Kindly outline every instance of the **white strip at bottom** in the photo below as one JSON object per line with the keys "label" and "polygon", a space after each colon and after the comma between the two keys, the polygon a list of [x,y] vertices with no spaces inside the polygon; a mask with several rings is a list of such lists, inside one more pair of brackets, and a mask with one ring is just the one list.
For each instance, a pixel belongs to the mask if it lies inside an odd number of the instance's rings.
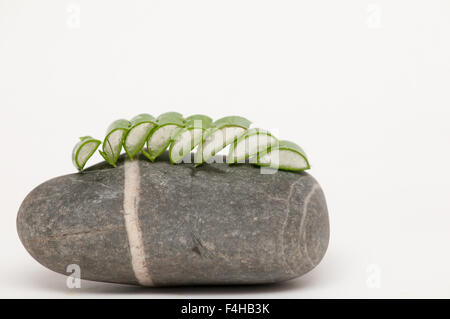
{"label": "white strip at bottom", "polygon": [[136,278],[139,283],[144,286],[153,286],[153,282],[148,269],[145,258],[145,253],[141,230],[138,216],[139,198],[140,183],[139,160],[126,160],[124,166],[124,216],[126,229],[130,250],[132,267]]}

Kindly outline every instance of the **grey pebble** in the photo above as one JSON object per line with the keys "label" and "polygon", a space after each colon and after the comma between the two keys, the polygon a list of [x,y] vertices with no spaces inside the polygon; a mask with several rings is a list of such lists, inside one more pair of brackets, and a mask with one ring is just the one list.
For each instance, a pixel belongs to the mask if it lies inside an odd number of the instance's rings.
{"label": "grey pebble", "polygon": [[[279,171],[273,174],[261,174],[258,167],[248,164],[229,165],[217,163],[195,167],[191,164],[170,165],[165,154],[153,163],[141,156],[137,161],[140,177],[136,190],[138,201],[135,205],[140,232],[142,259],[136,258],[133,265],[131,244],[125,221],[124,195],[125,155],[120,158],[117,167],[113,168],[104,162],[77,173],[54,178],[36,187],[23,201],[17,217],[17,229],[23,245],[36,260],[49,269],[68,276],[66,269],[69,264],[79,265],[82,279],[106,282],[160,286],[251,284],[272,283],[299,277],[316,267],[325,254],[329,240],[329,222],[326,202],[322,189],[310,174]],[[152,282],[139,281],[139,269]]]}

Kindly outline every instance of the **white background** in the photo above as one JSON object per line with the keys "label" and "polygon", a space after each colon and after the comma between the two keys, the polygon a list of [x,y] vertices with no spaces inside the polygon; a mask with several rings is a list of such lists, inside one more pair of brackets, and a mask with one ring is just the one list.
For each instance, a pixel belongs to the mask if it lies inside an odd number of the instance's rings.
{"label": "white background", "polygon": [[[0,0],[0,125],[2,145],[0,187],[1,201],[0,228],[0,297],[271,297],[275,298],[352,297],[450,297],[450,124],[450,2],[446,0],[326,1],[247,0],[131,1]],[[165,111],[177,111],[184,114],[205,113],[215,118],[233,114],[245,116],[261,127],[276,130],[278,137],[295,141],[305,149],[313,166],[310,173],[316,177],[326,193],[331,222],[331,240],[327,254],[319,266],[302,278],[274,286],[251,287],[148,289],[83,281],[81,289],[67,289],[65,277],[42,267],[23,249],[16,232],[15,218],[22,200],[35,186],[53,177],[74,172],[71,160],[71,151],[79,136],[90,134],[101,139],[107,126],[115,119],[147,112],[156,116]],[[89,164],[101,161],[97,153]]]}

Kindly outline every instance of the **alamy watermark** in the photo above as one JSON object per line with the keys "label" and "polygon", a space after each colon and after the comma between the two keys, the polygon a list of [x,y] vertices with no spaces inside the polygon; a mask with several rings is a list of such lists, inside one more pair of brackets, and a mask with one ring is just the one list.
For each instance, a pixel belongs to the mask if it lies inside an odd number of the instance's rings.
{"label": "alamy watermark", "polygon": [[378,29],[382,27],[382,9],[380,4],[376,3],[370,3],[372,4],[368,4],[366,11],[367,16],[366,17],[366,23],[369,29]]}
{"label": "alamy watermark", "polygon": [[79,29],[81,26],[81,9],[80,4],[76,3],[71,3],[67,5],[66,10],[67,15],[66,22],[66,26],[70,29]]}
{"label": "alamy watermark", "polygon": [[381,288],[381,268],[379,265],[375,264],[371,264],[367,266],[366,271],[367,276],[366,280],[366,284],[368,288],[373,289],[377,289]]}
{"label": "alamy watermark", "polygon": [[[238,143],[236,138],[233,132],[230,133],[226,130],[216,130],[211,133],[210,129],[204,129],[202,121],[195,120],[192,128],[182,134],[186,134],[180,138],[180,143],[174,144],[171,149],[172,155],[176,158],[180,158],[179,163],[188,163],[201,164],[204,158],[207,158],[206,163],[218,163],[231,162],[237,164],[247,163],[254,164],[257,162],[263,163],[260,168],[260,174],[273,174],[278,171],[279,163],[279,151],[274,149],[266,153],[261,157],[257,157],[256,154],[269,148],[276,146],[277,141],[272,135],[266,134],[256,134],[249,137]],[[225,144],[230,144],[230,147],[234,146],[234,152],[230,154],[226,157],[214,154],[215,149],[221,149]],[[193,157],[191,151],[198,147]],[[244,154],[249,154],[252,156],[241,156]],[[232,136],[227,136],[227,134],[232,134]]]}
{"label": "alamy watermark", "polygon": [[69,289],[77,288],[81,288],[81,269],[79,265],[75,264],[71,264],[66,267],[66,272],[71,274],[67,277],[66,284]]}

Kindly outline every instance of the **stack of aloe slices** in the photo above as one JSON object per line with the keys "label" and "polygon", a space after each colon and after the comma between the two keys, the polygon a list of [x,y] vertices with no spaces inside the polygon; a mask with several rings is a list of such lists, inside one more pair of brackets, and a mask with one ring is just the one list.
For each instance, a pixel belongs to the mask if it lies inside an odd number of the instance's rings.
{"label": "stack of aloe slices", "polygon": [[[194,158],[195,166],[213,161],[213,156],[230,145],[227,160],[228,164],[244,163],[248,161],[259,166],[291,171],[300,171],[309,169],[310,167],[306,154],[301,147],[291,141],[279,140],[268,131],[260,128],[250,128],[251,121],[239,116],[228,116],[214,121],[207,115],[197,114],[184,118],[181,113],[173,112],[162,113],[156,120],[151,114],[141,114],[130,120],[121,119],[113,122],[108,128],[103,142],[88,136],[82,137],[74,147],[72,156],[74,164],[81,172],[89,159],[102,143],[102,150],[98,151],[110,165],[115,166],[123,147],[129,158],[133,159],[140,151],[152,162],[168,148],[170,163],[175,164],[183,162],[190,162],[191,152],[197,147]],[[146,144],[148,149],[143,149]]]}

